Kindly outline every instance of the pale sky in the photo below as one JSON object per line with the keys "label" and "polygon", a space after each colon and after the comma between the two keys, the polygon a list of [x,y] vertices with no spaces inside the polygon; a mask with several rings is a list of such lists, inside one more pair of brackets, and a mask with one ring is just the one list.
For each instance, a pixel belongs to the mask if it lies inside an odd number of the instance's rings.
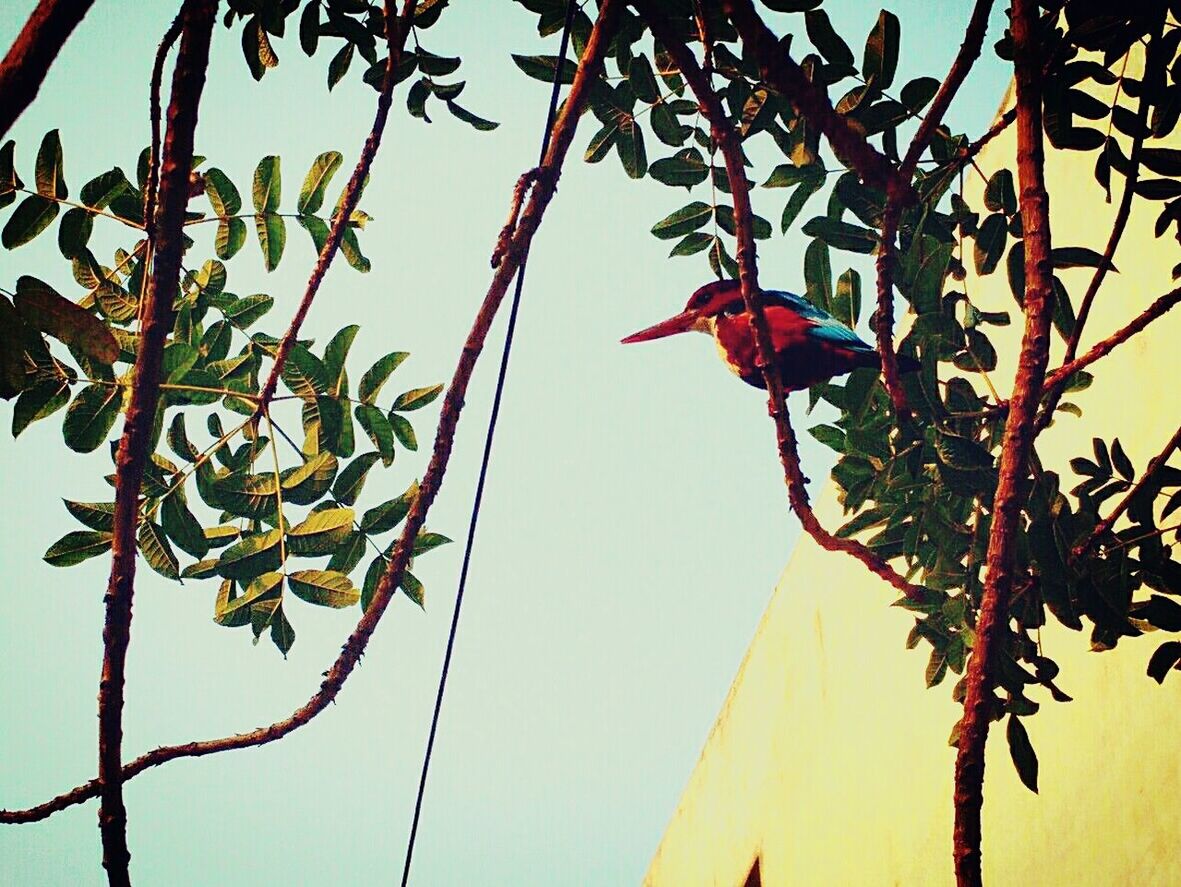
{"label": "pale sky", "polygon": [[[703,258],[666,259],[671,244],[647,233],[653,223],[698,195],[625,177],[614,155],[592,168],[579,159],[594,122],[587,117],[533,250],[504,407],[415,857],[413,884],[614,885],[640,881],[799,531],[787,502],[763,395],[732,379],[702,336],[624,348],[618,338],[674,312],[709,275]],[[426,612],[399,597],[333,707],[288,738],[266,747],[168,763],[126,786],[133,878],[146,885],[366,884],[398,880],[453,598],[500,342],[494,336],[469,394],[450,471],[428,524],[458,541],[415,563],[428,595]],[[516,70],[508,53],[556,52],[556,38],[541,43],[529,13],[515,3],[456,0],[422,41],[433,53],[463,56],[464,106],[503,125],[481,134],[441,113],[429,127],[405,114],[403,84],[362,207],[375,217],[360,239],[374,271],[363,276],[337,261],[304,328],[321,343],[348,322],[362,324],[350,361],[355,376],[389,349],[412,352],[389,385],[393,391],[447,380],[490,275],[487,261],[516,177],[534,163],[549,91]],[[63,446],[60,413],[11,440],[11,401],[0,408],[0,474],[5,504],[0,523],[7,582],[0,596],[0,637],[7,661],[0,673],[0,807],[32,805],[95,775],[96,707],[106,558],[59,570],[40,559],[47,546],[76,526],[59,501],[109,499],[107,450],[80,457]],[[124,748],[128,758],[161,744],[240,732],[285,716],[311,694],[360,613],[294,604],[297,642],[290,656],[211,622],[216,581],[167,582],[140,565],[130,652]],[[346,159],[329,199],[344,182],[372,120],[375,95],[354,72],[329,95],[324,80],[329,51],[309,61],[298,48],[292,21],[277,49],[282,64],[256,85],[242,61],[238,32],[217,28],[196,147],[247,192],[253,166],[267,153],[282,156],[287,208],[313,156],[337,148]],[[100,0],[72,38],[37,100],[15,125],[18,170],[27,181],[42,133],[59,127],[70,191],[114,164],[132,173],[146,136],[147,79],[154,50],[176,4]],[[94,800],[35,824],[0,827],[0,873],[12,884],[104,885]],[[919,75],[945,75],[972,4],[909,0],[889,3],[903,23],[899,83]],[[287,322],[315,257],[305,234],[293,226],[280,270],[267,276],[253,241],[228,266],[231,291],[274,294],[277,305],[259,328],[277,334]],[[980,133],[997,109],[1008,75],[990,49],[1003,24],[998,11],[977,70],[948,115],[953,127]],[[30,272],[78,296],[51,232],[14,252],[0,252],[0,286]],[[800,291],[803,237],[777,235],[759,246],[763,285]],[[421,451],[371,479],[373,502],[399,494],[424,467],[438,404],[413,415]],[[834,0],[825,6],[857,55],[878,9]],[[792,398],[805,469],[818,490],[831,462],[807,434],[806,397]],[[7,47],[35,2],[12,0],[0,7],[0,45]],[[755,211],[777,221],[786,193],[755,189]],[[804,40],[802,17],[774,17],[775,26]],[[673,153],[648,138],[649,160]],[[800,223],[823,207],[816,197]],[[862,259],[866,300],[873,287]]]}

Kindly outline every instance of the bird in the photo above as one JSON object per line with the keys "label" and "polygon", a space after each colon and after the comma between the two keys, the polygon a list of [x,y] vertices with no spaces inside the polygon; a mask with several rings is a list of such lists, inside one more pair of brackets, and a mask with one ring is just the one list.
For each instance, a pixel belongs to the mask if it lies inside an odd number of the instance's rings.
{"label": "bird", "polygon": [[[785,392],[801,390],[861,367],[881,368],[880,354],[850,328],[803,297],[787,291],[762,289],[764,311],[775,351],[774,364],[780,375]],[[696,331],[711,334],[722,358],[732,372],[748,384],[760,389],[765,388],[765,380],[756,362],[756,345],[738,280],[726,279],[706,284],[696,290],[680,313],[622,339],[623,344],[648,341],[683,332]],[[916,371],[921,365],[913,357],[899,354],[898,361],[901,372]]]}

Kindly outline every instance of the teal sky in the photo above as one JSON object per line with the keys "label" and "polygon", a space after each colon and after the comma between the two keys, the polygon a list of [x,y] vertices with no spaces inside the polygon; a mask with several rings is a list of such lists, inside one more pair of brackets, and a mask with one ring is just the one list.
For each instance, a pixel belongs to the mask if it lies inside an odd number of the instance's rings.
{"label": "teal sky", "polygon": [[[415,859],[414,884],[613,885],[639,882],[800,530],[790,514],[762,394],[733,380],[703,336],[623,348],[618,338],[674,312],[708,275],[703,258],[673,259],[647,229],[688,200],[653,180],[629,181],[613,155],[596,167],[577,159],[591,134],[587,120],[534,246],[511,370]],[[428,592],[425,613],[399,597],[334,706],[303,729],[268,747],[167,764],[127,785],[133,875],[141,885],[366,884],[397,881],[444,644],[499,348],[495,334],[469,394],[452,465],[428,526],[458,540],[415,564]],[[556,41],[540,42],[529,14],[515,3],[456,0],[422,42],[432,52],[463,56],[464,106],[503,125],[480,134],[442,114],[430,127],[404,113],[403,84],[362,207],[375,217],[360,239],[374,271],[363,276],[337,261],[304,328],[321,343],[348,322],[362,324],[350,360],[355,376],[389,349],[413,352],[389,384],[397,390],[447,380],[490,275],[487,261],[516,177],[535,161],[548,90],[517,72],[509,52],[556,52]],[[74,525],[60,501],[109,499],[107,452],[74,455],[61,443],[61,413],[10,439],[10,403],[0,407],[0,535],[6,575],[0,610],[0,807],[27,806],[94,776],[105,558],[63,571],[42,562],[44,549]],[[169,583],[140,566],[129,665],[124,749],[129,757],[160,744],[238,733],[285,716],[312,693],[359,613],[293,608],[298,640],[289,657],[211,622],[215,582]],[[307,60],[292,34],[276,45],[282,64],[256,85],[242,60],[238,36],[218,26],[196,147],[247,191],[254,164],[267,153],[282,156],[287,206],[316,154],[338,148],[350,169],[372,118],[375,94],[353,73],[329,95],[323,82],[328,53]],[[16,127],[18,169],[26,179],[43,132],[59,127],[70,191],[114,164],[131,172],[146,138],[147,82],[153,51],[177,4],[98,0]],[[0,871],[10,884],[102,884],[95,801],[35,824],[0,828]],[[947,73],[972,3],[889,2],[903,24],[899,80]],[[278,334],[293,310],[315,256],[305,235],[293,226],[280,270],[267,276],[253,241],[228,265],[231,291],[272,293],[278,305],[260,327]],[[978,69],[949,114],[952,127],[981,132],[999,103],[1008,75],[989,48],[1003,25],[998,12]],[[0,252],[0,286],[30,272],[77,296],[52,234],[14,252]],[[393,469],[370,477],[369,504],[396,495],[424,468],[438,405],[413,415],[421,444],[418,460],[400,452]],[[759,245],[763,285],[800,291],[803,238],[778,236]],[[834,0],[825,5],[840,32],[864,38],[878,7]],[[11,0],[0,7],[0,46],[8,46],[35,2]],[[828,475],[827,453],[804,433],[803,462],[817,489]],[[786,195],[757,188],[755,211],[777,221]],[[774,25],[804,41],[802,18],[777,17]],[[798,431],[819,421],[803,414],[806,400],[792,405]],[[669,152],[649,138],[650,161]]]}

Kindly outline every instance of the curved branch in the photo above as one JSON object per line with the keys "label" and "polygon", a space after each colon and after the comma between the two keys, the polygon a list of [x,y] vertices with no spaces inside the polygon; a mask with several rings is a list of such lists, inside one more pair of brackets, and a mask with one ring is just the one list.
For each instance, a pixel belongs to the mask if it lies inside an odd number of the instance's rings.
{"label": "curved branch", "polygon": [[1098,343],[1084,355],[1065,363],[1046,377],[1045,388],[1047,392],[1064,385],[1070,376],[1108,354],[1116,347],[1144,329],[1152,322],[1173,308],[1181,299],[1181,288],[1177,288],[1159,298],[1135,319],[1120,330]]}
{"label": "curved branch", "polygon": [[[893,344],[894,306],[893,294],[896,259],[896,237],[903,209],[897,193],[888,193],[883,214],[880,251],[876,262],[877,278],[877,305],[875,328],[885,384],[898,418],[908,417],[910,412],[900,378],[898,364]],[[966,30],[964,40],[954,61],[913,138],[897,173],[909,184],[919,161],[935,133],[952,101],[981,52],[993,0],[977,0]]]}
{"label": "curved branch", "polygon": [[[243,734],[158,748],[137,758],[123,768],[122,777],[125,781],[152,767],[180,757],[198,757],[234,749],[264,745],[282,737],[309,722],[335,699],[336,695],[359,660],[371,636],[398,587],[413,550],[413,545],[446,472],[454,436],[470,379],[492,323],[512,279],[527,254],[552,196],[592,84],[602,71],[604,54],[615,30],[617,0],[604,0],[567,98],[554,126],[551,145],[539,169],[532,175],[536,182],[516,230],[505,246],[501,260],[467,338],[443,404],[430,463],[387,568],[380,581],[372,601],[314,695],[288,718]],[[38,820],[98,794],[98,780],[92,780],[37,806],[23,810],[0,811],[1,823],[20,823]]]}
{"label": "curved branch", "polygon": [[303,323],[331,264],[337,253],[352,214],[358,203],[373,161],[379,148],[391,105],[393,88],[407,37],[411,31],[417,0],[405,0],[400,18],[396,11],[396,0],[385,0],[385,19],[388,56],[373,125],[365,141],[358,161],[348,182],[324,244],[320,251],[297,309],[275,352],[273,366],[263,386],[255,413],[260,418],[267,410],[276,390],[281,373]]}
{"label": "curved branch", "polygon": [[49,69],[74,29],[89,10],[94,0],[40,0],[6,55],[0,66],[0,139],[5,135],[22,112],[35,98]]}
{"label": "curved branch", "polygon": [[768,392],[768,408],[776,426],[778,449],[787,484],[790,503],[805,530],[823,549],[850,554],[911,599],[924,599],[924,588],[907,581],[882,558],[856,540],[836,538],[822,526],[812,510],[806,488],[807,480],[801,469],[795,435],[791,425],[780,375],[775,369],[774,348],[764,312],[758,284],[749,189],[743,169],[742,151],[735,131],[730,125],[721,103],[693,54],[678,36],[653,0],[632,0],[632,4],[646,21],[654,35],[671,55],[697,97],[703,114],[710,123],[713,139],[722,152],[731,187],[738,238],[737,257],[743,299],[750,317],[756,345],[757,362]]}
{"label": "curved branch", "polygon": [[1022,218],[1026,247],[1025,330],[1004,435],[987,552],[987,576],[975,627],[976,639],[967,669],[966,690],[955,769],[954,861],[958,886],[981,884],[981,817],[986,739],[993,712],[994,663],[1007,631],[1009,602],[1012,590],[1022,483],[1026,477],[1035,434],[1034,422],[1048,362],[1051,313],[1052,274],[1049,199],[1045,184],[1042,121],[1043,74],[1037,35],[1037,0],[1012,0],[1011,29],[1014,43],[1017,104],[1017,160]]}
{"label": "curved branch", "polygon": [[103,863],[111,885],[129,885],[129,854],[126,837],[126,813],[122,793],[122,717],[127,649],[129,644],[137,550],[138,502],[145,467],[151,448],[151,431],[159,399],[164,343],[173,326],[172,304],[183,251],[183,220],[188,197],[195,131],[216,10],[216,0],[187,0],[182,10],[183,32],[172,87],[161,177],[158,246],[141,315],[142,321],[124,429],[116,455],[116,499],[113,519],[111,572],[105,597],[104,654],[98,699],[99,739],[98,779],[101,799],[99,818],[103,849]]}
{"label": "curved branch", "polygon": [[835,111],[826,93],[811,82],[759,16],[750,0],[722,0],[723,9],[733,22],[746,48],[758,63],[761,78],[772,88],[787,98],[807,121],[816,126],[828,139],[837,155],[857,172],[864,181],[894,195],[898,201],[909,204],[916,201],[917,197],[909,181],[900,175],[888,159],[871,145],[862,132],[850,125],[849,120]]}

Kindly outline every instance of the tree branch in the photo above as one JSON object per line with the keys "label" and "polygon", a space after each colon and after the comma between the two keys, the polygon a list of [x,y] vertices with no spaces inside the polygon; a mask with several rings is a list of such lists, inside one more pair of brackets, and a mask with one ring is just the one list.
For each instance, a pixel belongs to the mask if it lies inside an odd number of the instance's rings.
{"label": "tree branch", "polygon": [[74,29],[91,7],[93,0],[40,0],[0,65],[0,139],[4,136],[26,107],[32,102],[51,66]]}
{"label": "tree branch", "polygon": [[1100,521],[1086,540],[1074,548],[1071,554],[1071,560],[1076,561],[1085,556],[1098,540],[1111,530],[1118,518],[1126,511],[1130,504],[1150,480],[1153,475],[1181,445],[1181,426],[1177,430],[1161,452],[1148,463],[1143,474],[1105,519]]}
{"label": "tree branch", "polygon": [[775,422],[779,455],[785,474],[790,504],[807,532],[823,549],[850,554],[909,598],[923,600],[924,589],[907,581],[882,558],[856,540],[836,538],[822,526],[811,508],[800,463],[795,435],[791,425],[780,375],[775,367],[774,348],[764,312],[757,279],[756,250],[753,235],[753,218],[739,141],[717,96],[693,54],[678,36],[653,0],[632,0],[632,4],[673,59],[697,97],[703,114],[710,123],[713,139],[722,152],[731,187],[738,238],[737,254],[742,294],[755,338],[757,360],[768,394],[768,409]]}
{"label": "tree branch", "polygon": [[1109,337],[1099,342],[1083,356],[1067,362],[1046,376],[1045,388],[1047,392],[1064,384],[1075,373],[1108,354],[1116,347],[1144,329],[1152,322],[1173,308],[1181,299],[1181,288],[1177,288],[1158,299],[1130,323]]}
{"label": "tree branch", "polygon": [[[875,329],[885,385],[899,419],[910,416],[909,406],[902,386],[893,342],[894,308],[893,294],[896,259],[896,237],[903,209],[899,192],[887,193],[882,222],[880,251],[877,260],[877,305]],[[966,30],[964,40],[954,61],[913,138],[897,173],[908,184],[912,179],[920,158],[934,135],[954,97],[980,54],[994,0],[977,0]]]}
{"label": "tree branch", "polygon": [[[371,636],[400,583],[416,539],[446,472],[454,436],[470,379],[492,323],[512,279],[527,254],[554,191],[590,89],[602,71],[604,54],[615,32],[617,0],[604,0],[579,64],[571,89],[553,128],[550,148],[533,178],[536,182],[515,232],[504,247],[503,256],[462,349],[460,359],[443,402],[432,457],[389,564],[378,585],[372,601],[314,695],[288,718],[249,732],[223,738],[160,747],[137,758],[122,769],[125,781],[152,767],[180,757],[198,757],[229,750],[268,744],[303,726],[330,704],[359,660]],[[36,821],[98,794],[98,780],[93,780],[28,810],[0,811],[0,823],[15,823]]]}
{"label": "tree branch", "polygon": [[792,103],[798,112],[826,136],[840,159],[852,167],[865,182],[881,189],[905,205],[916,201],[917,197],[909,181],[902,177],[886,157],[871,146],[864,135],[852,126],[846,118],[835,111],[825,91],[811,82],[759,16],[750,0],[722,0],[723,9],[733,22],[746,48],[757,62],[763,80]]}
{"label": "tree branch", "polygon": [[987,731],[994,712],[994,663],[1007,631],[1021,503],[1021,486],[1027,475],[1035,431],[1034,422],[1048,363],[1052,277],[1049,199],[1045,186],[1042,123],[1043,74],[1037,35],[1037,0],[1012,0],[1011,29],[1014,43],[1017,102],[1017,159],[1023,229],[1025,233],[1026,323],[1002,446],[986,563],[987,576],[975,627],[976,639],[967,670],[966,689],[955,770],[954,860],[958,887],[981,884],[980,826]]}
{"label": "tree branch", "polygon": [[275,393],[280,375],[299,332],[327,272],[337,253],[352,214],[358,203],[371,166],[380,144],[390,109],[396,73],[399,66],[407,37],[411,31],[417,0],[405,0],[400,18],[396,11],[396,0],[385,0],[385,33],[388,52],[386,67],[373,124],[363,146],[360,156],[346,187],[326,240],[320,251],[297,309],[275,352],[273,366],[263,386],[255,413],[258,418],[266,412]]}
{"label": "tree branch", "polygon": [[[1068,364],[1076,357],[1082,334],[1094,300],[1109,271],[1113,266],[1113,259],[1126,228],[1140,169],[1140,158],[1143,146],[1152,91],[1145,89],[1141,95],[1138,106],[1136,131],[1129,156],[1130,169],[1125,179],[1125,186],[1102,260],[1096,269],[1080,304],[1073,329],[1067,343],[1064,364]],[[1064,378],[1047,382],[1048,397],[1038,420],[1037,428],[1039,432],[1049,425],[1063,393]],[[1150,79],[1159,51],[1159,33],[1148,45],[1146,50],[1145,83]],[[1160,24],[1163,31],[1164,11],[1162,7]]]}
{"label": "tree branch", "polygon": [[99,744],[98,778],[101,800],[99,818],[104,864],[111,885],[129,885],[129,854],[126,837],[126,812],[122,796],[121,753],[126,655],[130,637],[137,546],[138,502],[145,467],[151,447],[151,433],[159,398],[162,357],[165,341],[173,326],[172,306],[183,249],[183,220],[188,199],[194,137],[217,4],[215,0],[187,0],[182,10],[183,34],[173,81],[161,178],[158,246],[145,299],[130,397],[122,437],[117,451],[111,570],[105,599],[104,654],[98,700]]}

